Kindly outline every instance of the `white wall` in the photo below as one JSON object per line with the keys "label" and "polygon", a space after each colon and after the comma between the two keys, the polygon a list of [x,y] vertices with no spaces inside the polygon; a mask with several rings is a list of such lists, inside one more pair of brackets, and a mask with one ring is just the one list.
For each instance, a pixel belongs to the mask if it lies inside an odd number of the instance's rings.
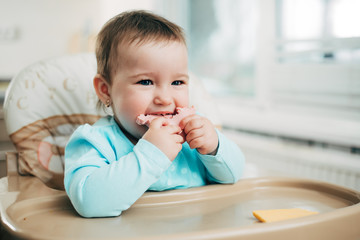
{"label": "white wall", "polygon": [[113,16],[123,11],[131,9],[153,9],[155,0],[139,0],[135,1],[119,0],[0,0],[0,79],[6,79],[10,78],[21,69],[34,62],[42,59],[71,53],[91,51],[96,34],[104,23]]}

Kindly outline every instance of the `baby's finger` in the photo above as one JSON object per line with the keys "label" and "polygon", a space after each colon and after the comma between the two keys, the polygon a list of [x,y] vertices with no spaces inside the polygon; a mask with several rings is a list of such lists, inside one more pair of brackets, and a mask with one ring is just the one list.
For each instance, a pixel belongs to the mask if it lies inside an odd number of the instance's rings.
{"label": "baby's finger", "polygon": [[173,135],[174,137],[175,142],[180,143],[181,144],[185,142],[185,140],[183,136],[179,134],[175,134]]}
{"label": "baby's finger", "polygon": [[192,131],[196,129],[201,129],[203,128],[205,123],[204,122],[203,118],[197,118],[193,119],[187,123],[184,129],[184,131],[187,135],[188,134]]}
{"label": "baby's finger", "polygon": [[166,127],[169,133],[172,134],[179,134],[181,132],[181,128],[177,125],[167,125]]}
{"label": "baby's finger", "polygon": [[206,134],[205,133],[202,128],[198,128],[200,129],[193,129],[189,131],[186,135],[186,140],[187,142],[191,142],[192,140],[196,138],[202,137]]}
{"label": "baby's finger", "polygon": [[191,149],[200,148],[203,146],[203,142],[205,141],[202,140],[202,136],[201,136],[188,140],[187,138],[187,141]]}
{"label": "baby's finger", "polygon": [[[187,132],[188,131],[194,127],[193,123],[191,122],[196,121],[203,119],[200,117],[202,116],[196,115],[193,115],[189,116],[183,119],[182,120],[179,125],[181,129],[184,129],[185,131],[186,134]],[[187,128],[187,131],[186,130]]]}
{"label": "baby's finger", "polygon": [[166,119],[166,118],[160,116],[156,118],[150,123],[149,128],[159,128],[163,126],[166,126],[168,123]]}
{"label": "baby's finger", "polygon": [[180,121],[179,126],[182,128],[180,129],[184,129],[186,125],[190,120],[191,122],[191,119],[199,117],[199,115],[195,114],[191,115],[190,115],[184,118]]}

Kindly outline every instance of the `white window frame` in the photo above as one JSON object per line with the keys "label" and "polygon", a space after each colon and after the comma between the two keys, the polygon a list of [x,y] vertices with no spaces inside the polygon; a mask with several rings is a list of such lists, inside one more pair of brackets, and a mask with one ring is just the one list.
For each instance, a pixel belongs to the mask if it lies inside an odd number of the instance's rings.
{"label": "white window frame", "polygon": [[[325,74],[331,80],[337,81],[336,76],[343,76],[350,79],[353,83],[355,88],[360,86],[360,66],[348,64],[335,65],[315,64],[282,64],[277,61],[279,54],[275,51],[277,43],[276,32],[276,0],[269,0],[263,1],[259,0],[260,14],[259,12],[258,44],[256,56],[256,76],[255,83],[256,95],[254,99],[247,100],[240,97],[215,97],[220,119],[224,127],[259,133],[324,143],[338,145],[353,148],[360,148],[360,113],[344,117],[337,115],[320,115],[312,114],[299,108],[289,108],[279,107],[274,100],[275,96],[273,91],[274,87],[277,83],[279,74],[292,79],[295,81],[300,81],[305,78],[316,78],[317,74]],[[187,1],[171,1],[171,8],[165,7],[160,12],[165,16],[187,28],[187,20],[182,17],[187,15],[178,13],[187,10]],[[174,9],[180,10],[174,12]]]}
{"label": "white window frame", "polygon": [[258,37],[257,60],[256,67],[257,71],[255,85],[257,95],[255,101],[245,101],[239,98],[217,98],[218,106],[223,124],[232,128],[294,138],[325,143],[360,148],[360,115],[344,118],[336,116],[319,116],[306,114],[299,109],[282,109],[277,107],[273,101],[274,96],[271,90],[276,80],[275,75],[284,73],[290,77],[299,81],[304,77],[315,76],[322,73],[330,76],[339,76],[350,77],[354,82],[357,78],[358,83],[354,83],[354,87],[360,87],[360,67],[346,64],[338,65],[310,64],[282,64],[277,62],[275,48],[276,41],[275,30],[275,11],[276,4],[275,0],[260,1],[260,16]]}

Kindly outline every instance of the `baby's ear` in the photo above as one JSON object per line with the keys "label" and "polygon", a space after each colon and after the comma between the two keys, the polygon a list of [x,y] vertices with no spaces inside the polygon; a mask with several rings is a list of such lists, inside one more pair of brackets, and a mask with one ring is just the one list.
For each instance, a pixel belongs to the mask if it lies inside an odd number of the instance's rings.
{"label": "baby's ear", "polygon": [[105,104],[108,99],[110,99],[110,86],[106,79],[102,76],[100,74],[96,74],[95,78],[94,76],[93,84],[97,95],[100,100],[101,101]]}

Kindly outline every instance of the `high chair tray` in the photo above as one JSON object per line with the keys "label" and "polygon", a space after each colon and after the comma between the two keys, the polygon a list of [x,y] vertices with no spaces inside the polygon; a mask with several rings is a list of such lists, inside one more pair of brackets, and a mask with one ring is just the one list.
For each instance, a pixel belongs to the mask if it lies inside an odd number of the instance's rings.
{"label": "high chair tray", "polygon": [[[343,187],[316,181],[290,178],[257,178],[240,180],[236,185],[213,185],[197,188],[159,192],[147,192],[128,210],[123,212],[120,217],[87,219],[79,216],[75,211],[65,193],[47,188],[37,178],[19,177],[17,181],[17,189],[1,194],[1,217],[2,223],[11,234],[24,239],[175,239],[245,239],[249,240],[266,239],[343,239],[360,239],[360,193]],[[300,208],[320,212],[315,215],[272,223],[261,223],[253,217],[252,211],[266,209],[282,209],[284,208]]]}

